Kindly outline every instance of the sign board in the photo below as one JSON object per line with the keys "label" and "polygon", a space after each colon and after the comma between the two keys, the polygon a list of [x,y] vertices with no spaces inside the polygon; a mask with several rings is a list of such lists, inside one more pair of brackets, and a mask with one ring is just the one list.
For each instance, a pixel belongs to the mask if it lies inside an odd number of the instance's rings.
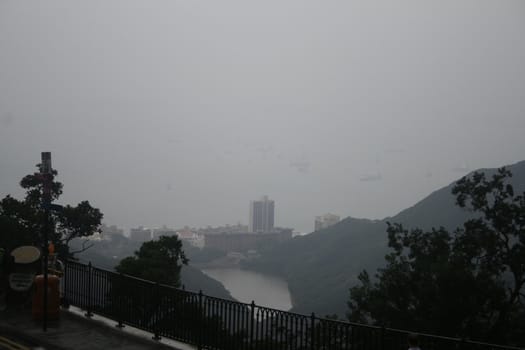
{"label": "sign board", "polygon": [[30,264],[36,262],[40,258],[41,254],[40,250],[34,246],[22,246],[12,250],[11,254],[14,258],[14,262],[18,264]]}
{"label": "sign board", "polygon": [[21,292],[26,291],[28,291],[31,287],[33,283],[35,276],[35,274],[23,273],[13,273],[9,275],[9,285],[12,290]]}

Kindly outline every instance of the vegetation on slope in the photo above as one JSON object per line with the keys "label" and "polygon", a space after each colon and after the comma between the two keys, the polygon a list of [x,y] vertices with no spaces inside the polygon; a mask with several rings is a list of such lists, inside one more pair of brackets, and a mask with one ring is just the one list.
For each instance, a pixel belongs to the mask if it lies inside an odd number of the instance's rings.
{"label": "vegetation on slope", "polygon": [[[94,246],[78,255],[79,260],[86,263],[90,261],[95,266],[109,270],[114,270],[119,261],[134,254],[140,247],[140,243],[133,241],[122,235],[112,235],[101,240],[89,241]],[[197,291],[201,290],[208,295],[226,299],[233,299],[231,295],[221,283],[203,273],[192,265],[194,255],[198,261],[206,261],[207,258],[212,258],[217,254],[213,252],[201,251],[200,249],[183,245],[183,249],[189,260],[188,265],[183,265],[180,274],[181,278],[180,283],[188,290],[193,291]],[[83,240],[78,239],[71,242],[72,249],[77,249],[82,246]]]}
{"label": "vegetation on slope", "polygon": [[451,233],[442,227],[428,231],[419,229],[405,230],[401,224],[389,224],[388,232],[390,252],[386,257],[387,266],[376,272],[377,282],[372,282],[366,270],[359,275],[361,285],[350,289],[349,318],[356,322],[376,324],[394,328],[415,329],[449,336],[482,340],[495,343],[519,345],[525,343],[523,328],[525,324],[525,192],[515,192],[513,186],[509,184],[510,171],[502,168],[489,179],[482,173],[475,173],[458,181],[451,192],[455,195],[457,205],[478,214]]}

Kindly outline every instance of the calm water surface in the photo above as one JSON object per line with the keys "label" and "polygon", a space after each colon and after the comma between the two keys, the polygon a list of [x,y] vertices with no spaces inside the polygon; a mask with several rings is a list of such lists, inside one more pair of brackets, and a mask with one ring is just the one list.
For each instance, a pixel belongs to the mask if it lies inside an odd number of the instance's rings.
{"label": "calm water surface", "polygon": [[204,273],[222,283],[234,298],[242,302],[249,303],[253,300],[258,305],[284,310],[288,310],[292,307],[290,294],[287,283],[283,279],[237,268],[218,268],[216,269],[207,269],[203,270]]}

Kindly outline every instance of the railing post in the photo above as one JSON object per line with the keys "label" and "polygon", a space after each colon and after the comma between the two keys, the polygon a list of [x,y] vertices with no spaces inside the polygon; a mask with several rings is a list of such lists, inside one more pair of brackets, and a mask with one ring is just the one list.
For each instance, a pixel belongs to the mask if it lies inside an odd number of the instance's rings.
{"label": "railing post", "polygon": [[381,328],[381,349],[384,350],[385,350],[385,341],[386,329],[384,325],[382,325]]}
{"label": "railing post", "polygon": [[312,313],[311,316],[311,349],[314,350],[315,348],[315,313]]}
{"label": "railing post", "polygon": [[460,345],[460,350],[466,350],[469,348],[466,345],[467,343],[465,338],[463,338],[465,337],[461,338]]}
{"label": "railing post", "polygon": [[68,261],[66,260],[63,265],[62,292],[61,305],[66,308],[70,307],[69,306],[69,303],[67,299],[67,295],[68,275]]}
{"label": "railing post", "polygon": [[154,288],[155,300],[152,304],[156,306],[156,309],[153,314],[154,326],[154,336],[151,338],[154,340],[159,341],[161,338],[159,334],[158,323],[159,318],[158,313],[162,311],[161,305],[160,291],[160,287],[158,282],[156,282]]}
{"label": "railing post", "polygon": [[121,296],[122,291],[120,290],[124,290],[124,276],[122,272],[118,275],[116,286],[113,286],[112,290],[113,289],[112,293],[114,293],[115,287],[117,287],[118,295],[116,294],[115,293],[114,300],[116,303],[116,307],[117,323],[116,327],[120,328],[124,328],[123,319],[122,295]]}
{"label": "railing post", "polygon": [[253,348],[254,336],[255,315],[255,303],[252,299],[251,305],[251,309],[250,313],[251,315],[250,328],[250,349]]}
{"label": "railing post", "polygon": [[198,311],[199,309],[199,323],[197,333],[198,331],[198,342],[197,340],[198,345],[198,349],[201,350],[203,345],[204,325],[203,303],[203,295],[202,290],[199,290],[198,298],[199,304]]}
{"label": "railing post", "polygon": [[87,297],[87,303],[86,307],[87,307],[85,316],[89,318],[93,316],[92,309],[92,265],[90,261],[88,264],[88,278]]}

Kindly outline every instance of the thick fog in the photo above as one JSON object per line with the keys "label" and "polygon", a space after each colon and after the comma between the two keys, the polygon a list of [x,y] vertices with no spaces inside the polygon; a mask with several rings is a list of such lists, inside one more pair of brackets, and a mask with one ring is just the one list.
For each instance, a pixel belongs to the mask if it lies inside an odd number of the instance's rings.
{"label": "thick fog", "polygon": [[22,176],[35,170],[42,151],[51,151],[65,191],[60,203],[76,203],[85,199],[103,211],[106,223],[122,226],[196,226],[247,223],[249,201],[266,194],[275,201],[276,224],[310,233],[315,216],[329,212],[345,216],[380,218],[394,214],[473,169],[513,163],[525,159],[525,1],[513,1],[386,1],[181,1],[36,1],[0,0],[0,196],[24,194],[17,184]]}

